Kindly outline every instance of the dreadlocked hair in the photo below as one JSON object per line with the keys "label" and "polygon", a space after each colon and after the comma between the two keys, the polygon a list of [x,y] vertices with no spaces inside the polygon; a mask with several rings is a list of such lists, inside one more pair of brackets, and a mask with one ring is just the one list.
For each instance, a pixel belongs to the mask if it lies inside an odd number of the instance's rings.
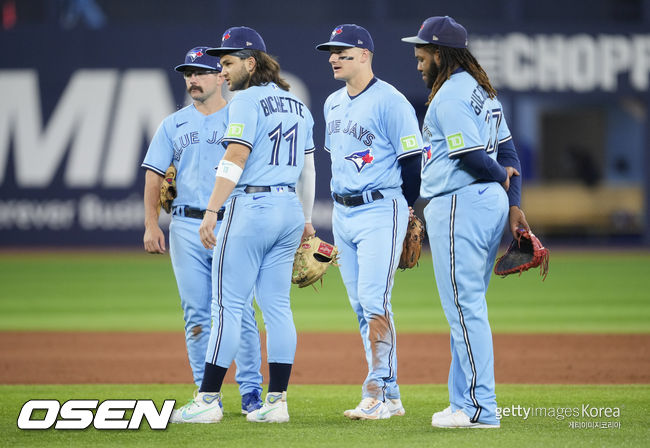
{"label": "dreadlocked hair", "polygon": [[258,86],[267,83],[272,82],[285,91],[289,91],[290,86],[280,75],[280,65],[275,59],[266,53],[258,50],[248,50],[252,52],[251,56],[255,58],[256,62],[255,69],[251,77],[249,86]]}
{"label": "dreadlocked hair", "polygon": [[438,50],[441,64],[437,77],[434,82],[426,105],[429,105],[435,95],[441,87],[444,82],[449,79],[454,70],[459,66],[469,73],[485,91],[489,98],[495,98],[497,94],[496,90],[492,86],[486,73],[475,58],[467,48],[455,48],[444,46],[440,46],[433,44],[421,45],[427,51],[433,55]]}

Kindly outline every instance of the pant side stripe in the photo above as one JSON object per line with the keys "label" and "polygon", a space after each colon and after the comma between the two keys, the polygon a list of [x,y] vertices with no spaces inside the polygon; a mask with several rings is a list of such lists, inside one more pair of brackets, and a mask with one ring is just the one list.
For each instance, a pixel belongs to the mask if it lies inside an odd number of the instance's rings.
{"label": "pant side stripe", "polygon": [[231,202],[229,215],[224,232],[223,242],[219,251],[219,269],[217,275],[217,287],[216,296],[219,307],[219,330],[213,354],[211,360],[211,364],[216,364],[221,343],[223,328],[223,316],[222,293],[223,269],[223,264],[225,256],[225,251],[228,235],[234,214],[236,201],[237,197],[233,197]]}
{"label": "pant side stripe", "polygon": [[455,216],[457,200],[457,196],[453,194],[452,198],[450,216],[450,271],[451,279],[454,295],[454,301],[459,315],[459,319],[463,334],[464,339],[466,346],[472,372],[472,379],[470,387],[470,397],[474,405],[477,409],[475,413],[471,418],[471,422],[477,422],[481,411],[481,407],[476,398],[476,383],[477,377],[474,359],[464,318],[458,296],[458,290],[455,275],[455,253],[454,236]]}

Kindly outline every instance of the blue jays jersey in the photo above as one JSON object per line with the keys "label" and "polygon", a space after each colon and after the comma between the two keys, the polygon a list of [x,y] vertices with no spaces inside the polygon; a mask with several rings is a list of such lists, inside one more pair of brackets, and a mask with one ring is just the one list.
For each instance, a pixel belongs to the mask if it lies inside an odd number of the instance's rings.
{"label": "blue jays jersey", "polygon": [[399,188],[402,184],[401,169],[397,159],[411,155],[421,150],[423,145],[418,122],[413,107],[400,92],[388,83],[375,78],[363,92],[351,99],[345,86],[330,95],[324,105],[324,113],[326,124],[325,149],[330,152],[332,173],[331,188],[333,192],[342,195],[362,192],[368,190]]}
{"label": "blue jays jersey", "polygon": [[485,91],[468,72],[461,70],[454,73],[441,87],[430,104],[424,119],[422,134],[424,139],[422,177],[420,194],[423,198],[430,199],[436,196],[452,192],[476,181],[476,178],[464,169],[458,157],[469,152],[479,150],[485,151],[490,157],[496,161],[498,150],[498,145],[512,138],[503,115],[501,103],[495,98],[491,100]]}
{"label": "blue jays jersey", "polygon": [[170,115],[161,123],[150,144],[144,160],[141,166],[164,175],[169,165],[173,162],[177,169],[176,185],[177,189],[177,196],[174,200],[172,205],[187,205],[199,208],[205,208],[213,188],[215,180],[215,166],[223,156],[226,151],[218,143],[226,129],[227,107],[207,116],[198,111],[193,104]]}
{"label": "blue jays jersey", "polygon": [[291,93],[281,89],[274,82],[259,86],[254,86],[240,92],[232,99],[229,107],[227,131],[223,139],[223,143],[239,143],[251,149],[251,153],[235,190],[240,191],[247,185],[260,186],[295,185],[301,173],[304,163],[304,155],[314,151],[313,136],[313,118],[307,107]]}

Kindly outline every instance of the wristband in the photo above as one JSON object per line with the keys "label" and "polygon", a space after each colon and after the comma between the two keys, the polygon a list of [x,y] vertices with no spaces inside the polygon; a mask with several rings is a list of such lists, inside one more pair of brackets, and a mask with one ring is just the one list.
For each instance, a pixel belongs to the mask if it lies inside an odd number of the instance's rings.
{"label": "wristband", "polygon": [[218,211],[208,208],[206,208],[206,212],[210,212],[216,214],[218,214]]}
{"label": "wristband", "polygon": [[217,167],[217,171],[216,176],[221,177],[232,181],[236,186],[244,170],[236,164],[230,161],[222,159],[219,163]]}

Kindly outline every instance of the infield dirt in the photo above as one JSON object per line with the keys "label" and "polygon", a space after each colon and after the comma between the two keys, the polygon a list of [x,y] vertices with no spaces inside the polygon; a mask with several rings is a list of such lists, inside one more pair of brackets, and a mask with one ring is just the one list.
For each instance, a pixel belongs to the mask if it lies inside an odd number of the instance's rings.
{"label": "infield dirt", "polygon": [[[159,383],[192,383],[182,333],[21,332],[0,332],[0,384]],[[650,334],[605,334],[495,334],[494,338],[496,379],[498,383],[557,384],[621,384],[650,383]],[[359,335],[334,333],[303,333],[298,335],[298,346],[291,380],[292,384],[361,384],[368,372]],[[446,383],[450,359],[448,334],[398,334],[398,380],[400,384]],[[230,368],[226,381],[234,383],[234,368]],[[268,381],[268,372],[264,361],[263,374]]]}

